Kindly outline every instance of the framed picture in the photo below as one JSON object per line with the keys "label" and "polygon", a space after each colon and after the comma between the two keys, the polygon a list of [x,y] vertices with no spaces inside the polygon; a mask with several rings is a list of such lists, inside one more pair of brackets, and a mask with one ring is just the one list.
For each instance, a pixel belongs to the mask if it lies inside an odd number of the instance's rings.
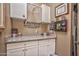
{"label": "framed picture", "polygon": [[67,32],[67,20],[62,20],[60,21],[56,21],[55,24],[55,31],[58,31]]}
{"label": "framed picture", "polygon": [[55,31],[61,31],[61,21],[56,21],[55,24]]}
{"label": "framed picture", "polygon": [[65,3],[58,5],[55,9],[55,15],[56,17],[66,14],[68,14],[68,5],[70,4],[66,3]]}
{"label": "framed picture", "polygon": [[67,20],[62,20],[61,23],[61,29],[63,32],[67,32]]}

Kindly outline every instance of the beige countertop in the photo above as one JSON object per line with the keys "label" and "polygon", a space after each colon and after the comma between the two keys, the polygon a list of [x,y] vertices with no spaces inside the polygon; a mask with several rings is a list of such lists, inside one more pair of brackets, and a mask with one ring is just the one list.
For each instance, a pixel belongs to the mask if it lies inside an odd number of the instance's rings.
{"label": "beige countertop", "polygon": [[31,41],[42,40],[51,39],[55,39],[57,37],[55,35],[51,35],[47,36],[35,35],[37,36],[23,36],[13,37],[6,39],[6,43],[8,44],[9,43],[15,43],[22,42]]}

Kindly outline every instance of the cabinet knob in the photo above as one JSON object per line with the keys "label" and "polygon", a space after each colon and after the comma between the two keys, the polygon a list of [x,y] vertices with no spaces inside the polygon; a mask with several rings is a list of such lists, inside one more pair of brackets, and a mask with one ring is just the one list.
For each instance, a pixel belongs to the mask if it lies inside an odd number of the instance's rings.
{"label": "cabinet knob", "polygon": [[27,49],[24,49],[24,51],[27,51]]}
{"label": "cabinet knob", "polygon": [[25,17],[25,15],[22,15],[22,17]]}

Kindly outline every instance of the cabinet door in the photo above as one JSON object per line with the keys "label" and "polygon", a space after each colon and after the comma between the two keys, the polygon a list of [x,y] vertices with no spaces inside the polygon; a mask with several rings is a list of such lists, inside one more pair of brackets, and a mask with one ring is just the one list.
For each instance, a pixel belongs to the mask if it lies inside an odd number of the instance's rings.
{"label": "cabinet door", "polygon": [[48,49],[49,45],[48,40],[42,40],[40,41],[39,42],[39,56],[48,56]]}
{"label": "cabinet door", "polygon": [[8,50],[7,53],[8,56],[24,56],[24,48],[20,48],[16,49]]}
{"label": "cabinet door", "polygon": [[40,7],[36,7],[34,8],[33,9],[33,15],[36,23],[40,23],[42,18],[41,14],[42,16],[41,9]]}
{"label": "cabinet door", "polygon": [[25,56],[38,56],[38,47],[36,46],[30,46],[32,47],[27,47],[27,49],[25,49]]}
{"label": "cabinet door", "polygon": [[5,8],[4,10],[5,5],[2,3],[0,3],[0,28],[4,28],[4,22],[5,18],[4,16],[4,12]]}
{"label": "cabinet door", "polygon": [[38,41],[29,41],[31,42],[27,42],[25,46],[25,50],[23,51],[25,51],[25,55],[28,56],[37,56],[38,54]]}
{"label": "cabinet door", "polygon": [[41,12],[41,8],[36,6],[37,5],[39,4],[36,4],[36,5],[28,3],[28,20],[26,21],[31,22],[40,23],[42,18],[42,17],[41,14],[42,16]]}
{"label": "cabinet door", "polygon": [[21,42],[19,43],[15,43],[7,44],[7,55],[14,56],[23,56],[24,54],[24,46],[25,42]]}
{"label": "cabinet door", "polygon": [[39,46],[39,56],[48,56],[48,45],[43,45],[45,46]]}
{"label": "cabinet door", "polygon": [[26,19],[27,17],[27,4],[25,3],[11,3],[10,6],[10,16],[13,18]]}
{"label": "cabinet door", "polygon": [[50,56],[55,55],[55,39],[50,39],[49,42],[49,48],[48,46],[49,50],[48,49],[49,53]]}
{"label": "cabinet door", "polygon": [[42,22],[46,23],[50,23],[50,7],[46,6],[47,5],[42,5]]}

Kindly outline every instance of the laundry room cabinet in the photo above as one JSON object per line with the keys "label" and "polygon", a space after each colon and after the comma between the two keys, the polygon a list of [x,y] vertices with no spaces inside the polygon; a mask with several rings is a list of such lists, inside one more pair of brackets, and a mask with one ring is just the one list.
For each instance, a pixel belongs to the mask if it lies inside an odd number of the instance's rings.
{"label": "laundry room cabinet", "polygon": [[43,41],[39,41],[39,56],[48,56],[48,51],[49,45],[48,40],[41,40]]}
{"label": "laundry room cabinet", "polygon": [[38,54],[38,41],[32,41],[30,42],[23,42],[17,43],[7,44],[7,55],[10,56],[37,56]]}
{"label": "laundry room cabinet", "polygon": [[25,45],[25,51],[24,49],[25,56],[38,56],[38,41],[29,41],[31,42],[27,42]]}
{"label": "laundry room cabinet", "polygon": [[41,10],[42,11],[41,7],[37,4],[33,3],[34,4],[29,3],[27,4],[28,8],[27,10],[28,12],[28,21],[27,19],[28,22],[41,23],[41,19],[43,18],[41,18],[42,16]]}
{"label": "laundry room cabinet", "polygon": [[12,18],[21,19],[25,19],[23,20],[27,19],[27,3],[10,3],[10,17]]}
{"label": "laundry room cabinet", "polygon": [[53,56],[55,53],[55,42],[54,44],[55,40],[53,39],[50,39],[46,40],[41,40],[33,41],[23,42],[15,43],[7,44],[7,55],[10,56]]}
{"label": "laundry room cabinet", "polygon": [[10,56],[24,56],[24,48],[18,48],[16,49],[8,50],[8,51],[7,55]]}
{"label": "laundry room cabinet", "polygon": [[26,43],[23,42],[21,43],[16,43],[8,44],[7,47],[7,56],[24,56],[24,44]]}
{"label": "laundry room cabinet", "polygon": [[53,56],[55,53],[55,40],[51,39],[49,40],[45,40],[39,41],[39,56]]}
{"label": "laundry room cabinet", "polygon": [[50,7],[46,5],[42,4],[41,6],[42,10],[42,23],[50,23],[51,22],[50,17]]}

